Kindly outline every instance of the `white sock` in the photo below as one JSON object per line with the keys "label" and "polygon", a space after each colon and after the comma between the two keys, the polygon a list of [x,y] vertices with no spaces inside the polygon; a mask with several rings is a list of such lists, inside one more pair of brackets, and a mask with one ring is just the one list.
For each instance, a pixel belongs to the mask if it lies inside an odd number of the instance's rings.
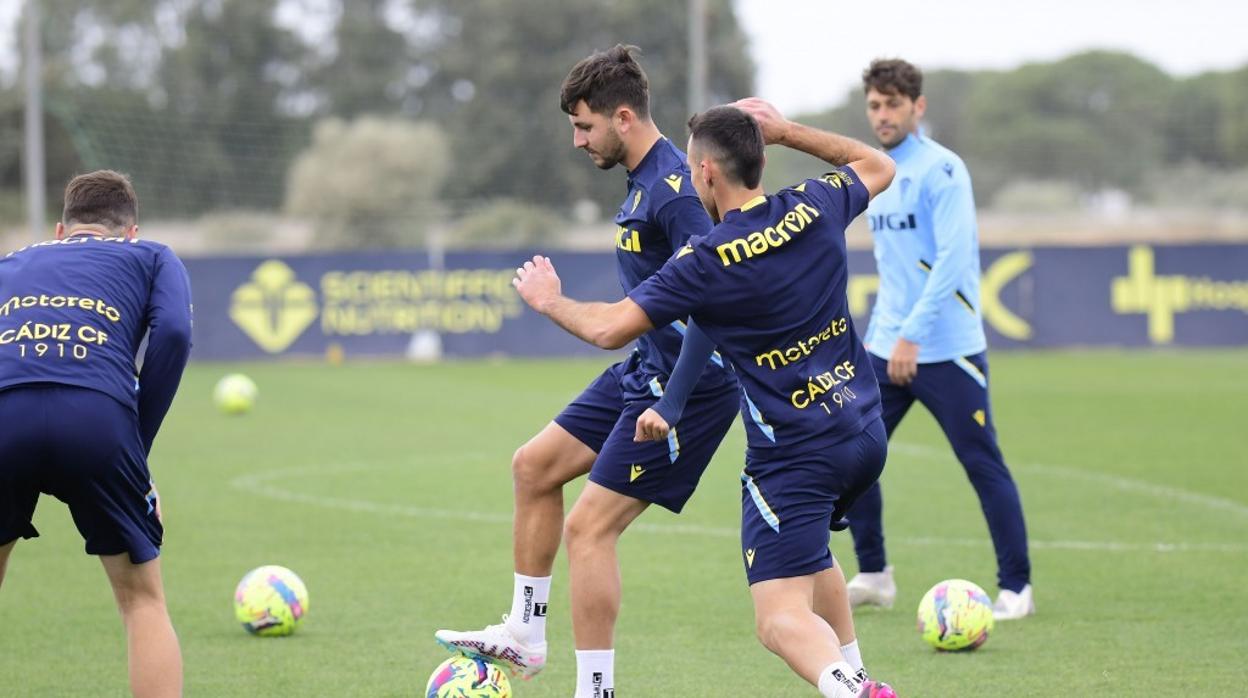
{"label": "white sock", "polygon": [[544,643],[547,610],[551,583],[551,577],[531,577],[515,574],[512,606],[507,621],[508,628],[516,638],[526,645]]}
{"label": "white sock", "polygon": [[614,680],[613,676],[614,660],[614,649],[608,650],[576,650],[577,672],[577,687],[575,698],[614,698]]}
{"label": "white sock", "polygon": [[818,688],[823,698],[857,698],[860,686],[858,680],[854,677],[855,669],[846,662],[842,661],[831,664],[822,671],[819,677]]}
{"label": "white sock", "polygon": [[857,640],[856,640],[840,647],[845,662],[849,664],[856,672],[865,670]]}

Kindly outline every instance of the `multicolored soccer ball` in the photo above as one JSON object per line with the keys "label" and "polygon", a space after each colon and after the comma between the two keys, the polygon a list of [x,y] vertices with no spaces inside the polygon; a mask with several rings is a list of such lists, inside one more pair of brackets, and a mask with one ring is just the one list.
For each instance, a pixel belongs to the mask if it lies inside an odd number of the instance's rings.
{"label": "multicolored soccer ball", "polygon": [[285,567],[270,565],[257,568],[247,573],[236,587],[234,602],[236,618],[249,633],[262,636],[283,636],[293,633],[308,610],[308,594],[305,584],[295,573]]}
{"label": "multicolored soccer ball", "polygon": [[512,694],[509,680],[501,668],[496,665],[477,658],[472,658],[460,655],[449,658],[436,668],[431,676],[426,688],[426,698],[510,698]]}
{"label": "multicolored soccer ball", "polygon": [[994,626],[992,605],[986,592],[974,583],[960,579],[951,579],[940,582],[930,589],[922,599],[918,608],[917,620],[918,630],[925,641],[936,649],[945,651],[973,650],[982,645],[987,639]]}
{"label": "multicolored soccer ball", "polygon": [[213,394],[214,402],[223,413],[234,415],[246,413],[253,407],[258,395],[258,389],[254,381],[245,375],[236,373],[226,375],[219,380],[215,386]]}

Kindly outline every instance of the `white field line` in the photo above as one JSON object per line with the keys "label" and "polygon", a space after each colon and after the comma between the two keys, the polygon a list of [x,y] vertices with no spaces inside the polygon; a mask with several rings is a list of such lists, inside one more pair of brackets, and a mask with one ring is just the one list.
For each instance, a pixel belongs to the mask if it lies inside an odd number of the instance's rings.
{"label": "white field line", "polygon": [[[1036,464],[1009,464],[1010,469],[1016,472],[1055,476],[1059,478],[1097,484],[1116,490],[1149,495],[1168,500],[1185,502],[1207,509],[1222,511],[1248,520],[1248,505],[1216,496],[1202,494],[1168,486],[1151,483],[1126,477],[1087,471],[1067,466]],[[920,445],[894,442],[889,445],[890,453],[901,453],[909,456],[957,463],[951,450]]]}
{"label": "white field line", "polygon": [[[275,484],[290,479],[372,471],[378,467],[360,464],[345,464],[328,466],[304,466],[254,472],[234,478],[229,484],[235,489],[268,499],[319,507],[394,517],[446,520],[509,525],[513,521],[510,514],[380,503],[368,500],[306,494],[292,491]],[[1067,479],[1080,479],[1122,490],[1185,502],[1242,516],[1248,514],[1248,507],[1231,501],[1121,477],[1090,473],[1067,467],[1030,465],[1013,468],[1023,472],[1033,471]],[[1114,541],[1042,540],[1030,539],[1029,544],[1033,549],[1048,550],[1137,553],[1214,552],[1237,554],[1248,553],[1248,543],[1210,542],[1181,542],[1127,543]],[[737,539],[740,531],[735,528],[687,524],[660,524],[640,522],[630,525],[630,530],[651,534]],[[990,548],[989,539],[928,537],[889,537],[890,544],[923,547]],[[920,457],[953,459],[951,455],[930,447],[896,443],[889,447],[894,451]]]}

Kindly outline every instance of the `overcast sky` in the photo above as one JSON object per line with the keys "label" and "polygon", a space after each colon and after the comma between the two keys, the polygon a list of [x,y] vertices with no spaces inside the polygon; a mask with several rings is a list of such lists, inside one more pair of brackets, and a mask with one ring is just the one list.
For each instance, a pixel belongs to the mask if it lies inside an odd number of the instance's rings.
{"label": "overcast sky", "polygon": [[1101,48],[1127,50],[1173,74],[1188,75],[1212,69],[1228,69],[1248,65],[1248,2],[1241,0],[1055,0],[1020,2],[1009,0],[890,0],[883,2],[824,0],[735,0],[738,18],[751,40],[751,52],[758,67],[757,91],[782,109],[795,113],[833,106],[843,100],[847,90],[858,85],[862,69],[874,57],[903,57],[925,68],[1011,68],[1027,62],[1047,61],[1086,49]]}
{"label": "overcast sky", "polygon": [[[758,68],[758,95],[773,101],[783,110],[796,113],[834,106],[857,84],[862,69],[874,56],[903,57],[925,68],[1011,68],[1026,62],[1052,60],[1089,48],[1110,48],[1130,51],[1177,75],[1187,75],[1213,69],[1229,69],[1248,64],[1248,0],[1055,0],[1020,2],[1008,0],[891,0],[885,3],[833,0],[734,0],[740,21],[751,40],[750,49]],[[22,1],[0,0],[0,74],[12,79],[19,34],[14,26]]]}

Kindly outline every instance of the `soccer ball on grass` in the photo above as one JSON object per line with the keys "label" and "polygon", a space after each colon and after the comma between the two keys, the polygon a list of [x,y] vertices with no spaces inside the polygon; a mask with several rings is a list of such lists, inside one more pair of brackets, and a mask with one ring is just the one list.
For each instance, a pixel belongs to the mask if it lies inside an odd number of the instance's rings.
{"label": "soccer ball on grass", "polygon": [[936,649],[945,651],[974,650],[985,642],[994,625],[991,601],[983,589],[971,582],[959,579],[949,579],[941,582],[932,587],[921,600],[918,610],[917,619],[918,630],[925,641]]}
{"label": "soccer ball on grass", "polygon": [[216,384],[213,395],[214,402],[223,413],[236,415],[248,412],[253,406],[258,395],[258,389],[254,381],[245,375],[237,373],[224,376]]}
{"label": "soccer ball on grass", "polygon": [[501,668],[496,665],[477,658],[472,658],[460,655],[449,658],[436,668],[431,676],[426,688],[426,698],[510,698],[512,694],[509,680]]}
{"label": "soccer ball on grass", "polygon": [[249,633],[262,636],[282,636],[292,634],[308,610],[308,593],[303,581],[292,571],[282,566],[266,565],[255,569],[247,573],[236,587],[234,601],[236,618]]}

